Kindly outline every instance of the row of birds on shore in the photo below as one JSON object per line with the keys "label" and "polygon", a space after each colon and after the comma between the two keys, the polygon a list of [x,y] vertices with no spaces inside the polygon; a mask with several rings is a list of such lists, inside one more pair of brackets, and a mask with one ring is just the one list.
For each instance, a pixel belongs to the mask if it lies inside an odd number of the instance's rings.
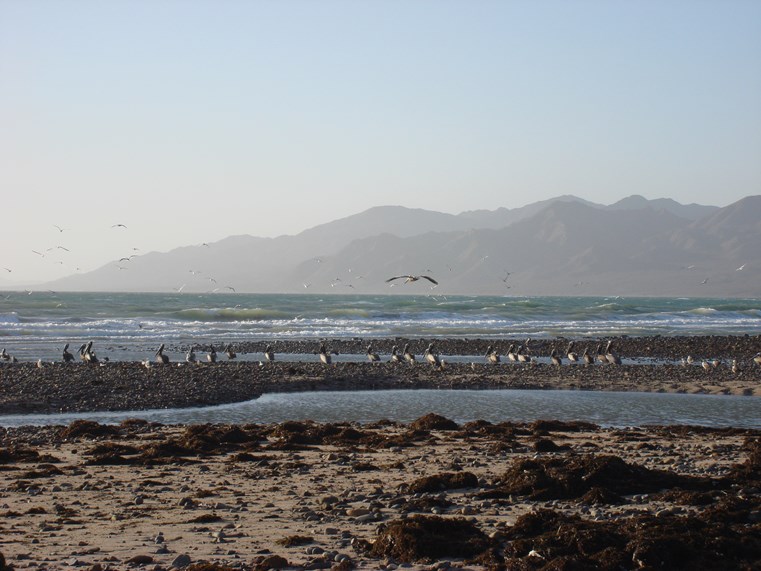
{"label": "row of birds on shore", "polygon": [[[571,340],[563,356],[555,347],[549,354],[551,365],[562,366],[565,358],[569,364],[583,364],[588,366],[597,363],[611,365],[622,365],[621,357],[613,351],[613,341],[609,340],[604,349],[599,343],[592,354],[586,346],[581,354],[574,350],[575,342]],[[530,338],[521,344],[510,344],[505,355],[509,362],[531,364],[536,362],[529,348]],[[392,346],[389,362],[415,364],[418,358],[410,349],[410,343],[405,343],[400,352],[397,345]],[[105,363],[109,361],[108,357],[99,359],[93,349],[93,340],[79,346],[78,359],[87,364]],[[209,363],[217,363],[218,355],[214,346],[210,345],[204,358],[198,357],[192,345],[185,354],[185,363],[195,363],[205,361]],[[435,342],[430,342],[422,356],[422,360],[436,368],[443,369],[446,363],[435,348]],[[170,358],[164,351],[166,345],[162,343],[155,353],[155,359],[142,361],[143,366],[150,367],[153,363],[163,365],[170,364]],[[338,351],[330,350],[323,340],[315,353],[323,364],[332,365],[332,355],[339,355]],[[491,345],[486,348],[485,358],[487,363],[496,365],[502,362],[502,355]],[[367,360],[373,363],[381,363],[381,357],[370,342],[366,349]],[[700,364],[704,370],[709,371],[719,368],[722,364],[719,359],[703,360]],[[19,359],[9,354],[4,347],[0,352],[0,363],[5,362],[16,363]],[[77,358],[70,352],[68,343],[63,347],[62,358],[65,363],[73,362]],[[275,361],[275,352],[269,343],[263,352],[266,363]],[[238,358],[231,345],[227,344],[222,351],[229,361]],[[680,361],[683,366],[692,366],[696,362],[690,355]],[[737,360],[732,360],[730,368],[735,374],[741,370]],[[754,364],[761,367],[761,351],[751,359]],[[42,361],[38,359],[38,366],[42,366]]]}

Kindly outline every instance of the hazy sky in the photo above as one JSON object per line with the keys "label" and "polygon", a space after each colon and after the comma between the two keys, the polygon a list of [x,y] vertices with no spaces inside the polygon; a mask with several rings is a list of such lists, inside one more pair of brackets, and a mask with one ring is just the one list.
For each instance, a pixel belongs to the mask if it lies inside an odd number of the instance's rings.
{"label": "hazy sky", "polygon": [[236,233],[269,236],[292,233],[378,205],[396,204],[448,212],[518,206],[565,193],[608,204],[632,194],[723,206],[761,190],[761,3],[756,0],[500,1],[393,0],[145,1],[0,0],[0,269],[0,284],[52,278],[94,268],[122,256],[217,240]]}

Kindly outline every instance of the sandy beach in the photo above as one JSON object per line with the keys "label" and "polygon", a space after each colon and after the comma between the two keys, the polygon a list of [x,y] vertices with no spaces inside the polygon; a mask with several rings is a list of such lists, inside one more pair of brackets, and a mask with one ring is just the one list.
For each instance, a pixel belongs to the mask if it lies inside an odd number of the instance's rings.
{"label": "sandy beach", "polygon": [[7,564],[17,569],[171,569],[363,568],[582,569],[757,569],[761,561],[760,431],[671,427],[604,429],[584,423],[537,422],[526,424],[473,422],[461,426],[434,414],[409,424],[381,423],[368,425],[297,423],[236,426],[221,425],[163,426],[130,420],[117,426],[78,421],[66,427],[0,429],[0,549]]}
{"label": "sandy beach", "polygon": [[[605,428],[582,422],[489,423],[481,420],[462,425],[431,414],[412,423],[326,424],[292,421],[269,425],[161,425],[136,419],[109,426],[79,419],[68,426],[2,428],[0,439],[0,569],[196,569],[502,569],[761,569],[761,430],[679,426]],[[688,354],[718,355],[723,364],[714,369],[673,364],[584,365],[451,363],[439,370],[427,365],[340,363],[330,368],[317,363],[225,362],[144,367],[141,363],[49,364],[17,363],[0,367],[0,409],[1,413],[113,410],[207,405],[251,399],[265,392],[397,388],[556,388],[759,395],[761,372],[751,364],[755,338],[708,338],[695,342],[657,338],[619,339],[630,361],[652,356],[675,361]],[[482,342],[456,340],[441,347],[476,355]],[[736,374],[726,364],[733,357],[746,365]]]}

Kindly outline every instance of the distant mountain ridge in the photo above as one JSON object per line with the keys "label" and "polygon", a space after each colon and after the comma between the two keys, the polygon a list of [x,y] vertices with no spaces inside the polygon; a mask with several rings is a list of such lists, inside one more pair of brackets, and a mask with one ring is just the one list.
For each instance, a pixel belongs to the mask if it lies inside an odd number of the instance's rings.
{"label": "distant mountain ridge", "polygon": [[[259,292],[461,294],[548,295],[761,296],[761,196],[751,196],[726,207],[683,205],[669,199],[650,200],[634,195],[607,207],[567,195],[514,209],[474,210],[456,215],[398,206],[381,206],[291,235],[272,238],[233,236],[207,246],[188,246],[165,253],[155,252],[133,258],[127,271],[115,271],[114,264],[47,284],[50,289],[96,291],[244,291]],[[404,285],[400,279],[388,285],[386,278],[411,273],[433,275],[441,284],[432,291],[426,280]]]}

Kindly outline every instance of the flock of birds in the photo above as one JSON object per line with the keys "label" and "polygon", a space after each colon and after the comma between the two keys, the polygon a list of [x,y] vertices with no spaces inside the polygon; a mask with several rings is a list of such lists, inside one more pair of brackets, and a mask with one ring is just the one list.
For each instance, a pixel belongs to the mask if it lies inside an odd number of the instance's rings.
{"label": "flock of birds", "polygon": [[[598,363],[608,365],[622,365],[621,357],[613,350],[613,341],[610,339],[603,350],[601,342],[592,353],[587,345],[581,355],[574,350],[575,340],[569,343],[563,356],[555,347],[551,350],[549,357],[551,364],[559,367],[563,365],[565,358],[570,365],[581,364],[588,366]],[[529,348],[530,338],[521,344],[511,343],[505,355],[508,361],[513,363],[536,364],[536,359]],[[392,345],[389,362],[415,364],[418,358],[410,348],[410,344],[406,343],[400,351],[397,345]],[[108,357],[99,359],[93,349],[93,340],[79,346],[78,359],[87,364],[104,364],[109,361]],[[438,369],[443,369],[446,363],[435,347],[435,342],[430,342],[422,355],[422,360]],[[147,369],[155,365],[170,365],[170,358],[165,352],[165,344],[161,343],[153,358],[140,361]],[[339,355],[338,351],[329,349],[323,340],[315,353],[322,364],[331,365],[333,361],[333,355]],[[502,363],[502,356],[491,344],[486,350],[484,357],[487,363],[495,365]],[[366,349],[366,356],[370,363],[381,363],[381,357],[370,342]],[[702,360],[700,365],[707,372],[717,369],[722,365],[721,359]],[[269,343],[263,351],[264,361],[259,361],[260,366],[275,361],[275,352]],[[185,354],[185,363],[192,364],[199,363],[204,360],[196,355],[195,347],[191,346]],[[207,363],[215,363],[219,359],[214,345],[210,345],[204,357]],[[17,363],[18,359],[3,348],[0,352],[0,363]],[[77,358],[70,352],[68,342],[62,350],[62,359],[64,363],[74,362]],[[228,343],[222,350],[228,360],[234,360],[238,355]],[[687,367],[695,365],[695,360],[689,356],[681,360],[682,365]],[[733,359],[730,368],[733,373],[741,372],[741,368],[737,360]],[[754,355],[751,362],[761,368],[761,352]],[[44,367],[43,362],[40,358],[37,362],[37,367]]]}

